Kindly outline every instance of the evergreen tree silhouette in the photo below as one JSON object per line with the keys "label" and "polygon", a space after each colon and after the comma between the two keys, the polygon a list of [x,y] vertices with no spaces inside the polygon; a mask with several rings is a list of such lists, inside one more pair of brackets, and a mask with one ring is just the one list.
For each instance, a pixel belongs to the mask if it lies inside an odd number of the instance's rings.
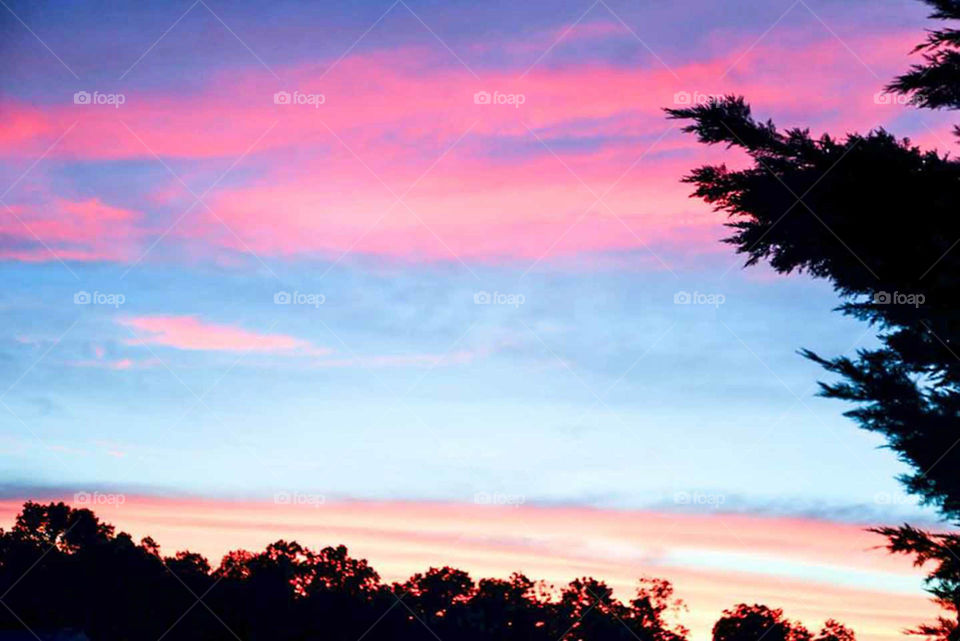
{"label": "evergreen tree silhouette", "polygon": [[[907,489],[955,523],[960,519],[960,244],[960,163],[947,155],[923,150],[880,129],[864,134],[812,137],[807,129],[780,130],[770,121],[757,121],[743,97],[730,96],[704,105],[666,110],[670,118],[692,121],[683,131],[696,134],[700,142],[739,148],[747,153],[753,164],[744,170],[732,170],[723,165],[699,167],[683,180],[695,185],[694,194],[731,216],[732,235],[727,239],[750,265],[763,261],[782,273],[801,271],[830,281],[842,299],[841,312],[876,326],[882,346],[847,357],[825,358],[808,349],[801,352],[839,378],[821,385],[821,395],[856,403],[847,414],[863,428],[882,435],[891,449],[914,470],[901,478]],[[916,49],[925,60],[889,84],[887,90],[907,96],[917,108],[960,109],[960,31],[950,26],[932,31]],[[888,537],[890,552],[909,554],[936,563],[927,585],[934,597],[954,617],[917,631],[960,640],[956,617],[960,603],[960,564],[956,563],[955,536],[936,536],[906,526],[876,530]],[[960,0],[925,0],[934,10],[930,17],[953,24],[960,19]]]}

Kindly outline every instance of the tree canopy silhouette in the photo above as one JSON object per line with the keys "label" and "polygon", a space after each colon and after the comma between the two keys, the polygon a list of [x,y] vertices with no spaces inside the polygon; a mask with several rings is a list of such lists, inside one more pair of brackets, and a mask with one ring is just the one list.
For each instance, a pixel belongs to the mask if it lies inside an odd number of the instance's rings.
{"label": "tree canopy silhouette", "polygon": [[[944,28],[930,31],[926,40],[915,47],[914,52],[923,52],[924,63],[912,66],[909,72],[902,75],[888,85],[888,89],[901,94],[910,95],[914,103],[920,107],[937,109],[942,108],[955,109],[960,108],[960,31],[953,28]],[[931,18],[941,20],[956,20],[960,15],[960,4],[955,0],[926,0],[926,3],[934,8]]]}
{"label": "tree canopy silhouette", "polygon": [[724,611],[723,615],[713,628],[713,641],[803,641],[854,641],[855,635],[851,630],[834,620],[829,620],[815,637],[802,625],[784,618],[782,610],[769,608],[762,605],[740,604],[733,609]]}
{"label": "tree canopy silhouette", "polygon": [[[684,608],[669,582],[658,579],[641,579],[632,600],[623,603],[604,582],[588,577],[574,580],[559,590],[516,573],[506,579],[486,578],[475,581],[465,572],[449,567],[433,568],[388,586],[365,560],[351,557],[344,545],[315,551],[292,541],[277,541],[258,553],[241,550],[229,552],[215,569],[202,555],[186,551],[163,557],[157,542],[147,536],[137,545],[129,535],[101,522],[88,509],[73,509],[62,503],[42,504],[27,502],[10,531],[0,531],[0,594],[6,608],[0,610],[0,632],[18,630],[81,631],[95,641],[142,639],[198,641],[298,641],[317,640],[494,641],[687,641],[687,630],[676,621]],[[735,623],[745,605],[726,613],[723,630],[738,630]],[[760,641],[741,635],[716,637],[717,641]],[[817,637],[822,641],[855,641],[850,637]]]}
{"label": "tree canopy silhouette", "polygon": [[[779,130],[772,121],[757,121],[743,97],[731,96],[702,105],[666,110],[670,118],[693,121],[683,129],[707,144],[722,144],[745,152],[750,166],[735,170],[723,165],[699,167],[683,180],[695,185],[694,194],[729,215],[733,234],[726,239],[752,265],[764,261],[783,274],[801,270],[830,281],[842,299],[841,312],[876,326],[881,348],[859,350],[854,357],[825,358],[808,349],[801,352],[839,377],[835,382],[821,383],[821,395],[857,404],[848,414],[863,428],[883,435],[887,444],[913,471],[901,478],[906,488],[956,523],[960,518],[960,280],[960,163],[948,155],[926,151],[881,129],[864,134],[813,137],[808,129]],[[924,60],[889,84],[887,90],[905,95],[917,108],[960,109],[960,30],[949,27],[931,31],[917,48]],[[935,598],[956,617],[960,603],[960,567],[951,548],[958,542],[954,536],[934,535],[906,527],[877,529],[888,537],[890,552],[913,554],[918,564],[936,563],[928,584]],[[960,0],[925,0],[934,10],[930,18],[945,21],[960,20]],[[916,631],[960,640],[958,622],[942,619],[939,623]]]}

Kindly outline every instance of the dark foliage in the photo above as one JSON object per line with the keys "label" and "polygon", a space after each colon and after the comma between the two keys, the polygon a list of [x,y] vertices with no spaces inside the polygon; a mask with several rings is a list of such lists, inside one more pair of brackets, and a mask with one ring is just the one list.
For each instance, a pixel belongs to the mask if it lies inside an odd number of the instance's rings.
{"label": "dark foliage", "polygon": [[782,610],[769,608],[765,606],[740,604],[733,609],[724,611],[723,615],[713,628],[713,641],[720,641],[784,641],[854,641],[855,637],[852,631],[834,620],[827,621],[819,633],[815,637],[802,625],[784,618]]}
{"label": "dark foliage", "polygon": [[893,553],[913,556],[915,566],[931,568],[927,577],[928,589],[933,595],[935,601],[954,618],[939,617],[935,623],[921,625],[915,628],[911,633],[952,641],[960,641],[960,629],[957,625],[958,607],[958,600],[957,596],[960,592],[960,560],[955,551],[960,549],[960,534],[932,534],[907,525],[895,528],[889,527],[874,530],[888,537],[888,550]]}
{"label": "dark foliage", "polygon": [[823,385],[824,395],[861,404],[848,414],[866,429],[884,434],[893,450],[916,471],[904,479],[908,487],[951,516],[960,516],[960,448],[950,448],[960,437],[960,368],[960,251],[951,251],[960,238],[960,163],[934,153],[923,151],[880,130],[866,135],[848,135],[842,142],[826,135],[816,140],[805,130],[778,131],[771,122],[757,122],[742,98],[733,97],[706,105],[668,111],[671,117],[694,120],[685,130],[697,134],[702,142],[740,147],[753,159],[753,167],[733,171],[723,165],[700,167],[684,180],[696,184],[695,194],[731,216],[734,234],[727,239],[752,264],[765,261],[784,274],[798,269],[831,281],[844,300],[843,312],[879,326],[883,348],[859,351],[857,358],[823,359],[811,352],[804,353],[844,379],[840,383]]}
{"label": "dark foliage", "polygon": [[[953,28],[943,28],[930,31],[925,41],[915,47],[914,53],[922,53],[925,63],[913,65],[907,73],[897,78],[888,86],[888,90],[910,96],[913,103],[920,107],[937,109],[941,108],[960,109],[960,30]],[[929,17],[939,20],[960,20],[960,0],[925,0],[935,10]]]}
{"label": "dark foliage", "polygon": [[[136,545],[126,533],[117,533],[87,509],[74,510],[61,503],[44,505],[26,502],[12,530],[0,533],[0,599],[7,607],[0,611],[0,630],[81,630],[93,641],[148,639],[212,641],[401,640],[631,641],[685,641],[688,632],[674,621],[683,608],[668,581],[641,579],[634,599],[623,604],[602,581],[582,577],[557,590],[516,573],[508,579],[482,579],[476,583],[467,573],[450,567],[432,568],[401,583],[386,585],[365,560],[351,558],[343,546],[314,551],[293,542],[277,541],[258,553],[237,550],[226,555],[216,569],[196,553],[180,552],[171,557],[161,557],[158,544],[148,537]],[[743,605],[727,613],[717,627],[727,631],[717,641],[758,641],[764,630],[753,623],[751,608]],[[825,627],[819,641],[853,641],[852,636],[827,637]],[[802,637],[764,637],[774,641],[802,641],[811,637]]]}
{"label": "dark foliage", "polygon": [[[815,139],[807,129],[778,130],[772,122],[757,122],[743,98],[732,96],[702,106],[667,110],[670,118],[692,121],[685,129],[707,144],[724,144],[744,151],[750,166],[734,171],[724,165],[699,167],[684,179],[697,187],[693,193],[729,215],[734,232],[727,240],[746,256],[747,265],[765,261],[781,274],[800,270],[830,281],[843,301],[840,311],[876,326],[881,348],[857,351],[856,357],[824,358],[807,349],[801,352],[838,377],[836,382],[820,384],[822,395],[856,403],[847,414],[865,429],[881,434],[897,456],[913,470],[902,478],[906,488],[956,523],[960,518],[960,277],[960,162],[934,151],[924,151],[881,130],[837,138],[825,135]],[[928,590],[954,618],[919,628],[914,632],[959,641],[960,573],[953,535],[935,535],[905,526],[876,530],[888,537],[890,552],[912,554],[920,565],[930,561],[936,568],[928,577]],[[928,108],[960,109],[960,30],[945,28],[928,32],[926,41],[915,48],[925,60],[888,85],[888,90],[910,96],[913,105]],[[936,20],[960,20],[960,0],[927,0]]]}

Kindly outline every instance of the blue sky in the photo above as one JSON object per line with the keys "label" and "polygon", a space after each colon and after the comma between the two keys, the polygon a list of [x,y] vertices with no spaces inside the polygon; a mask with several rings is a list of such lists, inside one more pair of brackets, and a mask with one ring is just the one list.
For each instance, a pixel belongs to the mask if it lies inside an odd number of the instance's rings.
{"label": "blue sky", "polygon": [[[613,507],[708,508],[677,505],[677,492],[722,494],[727,509],[875,521],[933,517],[903,495],[893,477],[907,470],[874,438],[840,415],[847,407],[814,397],[821,370],[796,354],[802,346],[832,356],[872,344],[868,329],[831,311],[839,302],[826,284],[742,266],[726,245],[720,217],[688,196],[681,175],[703,162],[736,161],[670,129],[660,110],[681,94],[745,93],[761,116],[839,133],[884,126],[941,149],[950,123],[872,99],[887,78],[908,65],[907,51],[925,26],[920,2],[698,5],[694,11],[668,3],[487,3],[365,3],[331,9],[296,4],[144,3],[122,12],[110,3],[11,2],[0,20],[6,66],[2,73],[0,183],[8,217],[0,231],[3,333],[0,338],[0,478],[12,489],[121,487],[175,495],[260,496],[288,487],[346,497],[469,501],[478,491],[523,495],[527,501]],[[321,109],[283,108],[270,97],[287,89],[326,96]],[[475,92],[500,89],[525,95],[523,107],[477,106]],[[74,103],[76,91],[125,96],[119,108]],[[322,297],[322,304],[277,305],[277,292]],[[501,296],[492,305],[474,302],[480,292]],[[93,304],[74,304],[78,291],[93,295]],[[685,291],[695,304],[674,302]]]}
{"label": "blue sky", "polygon": [[[73,305],[76,283],[60,265],[6,266],[5,325],[16,330],[4,343],[3,374],[13,387],[3,400],[18,418],[8,414],[4,439],[8,482],[55,486],[144,487],[163,492],[250,496],[292,487],[346,497],[469,500],[477,492],[513,493],[533,501],[646,508],[672,502],[677,491],[724,494],[728,508],[793,513],[829,513],[864,518],[912,511],[892,477],[904,469],[871,437],[840,416],[841,404],[813,397],[820,371],[795,353],[803,345],[834,355],[872,344],[865,327],[830,312],[836,301],[827,287],[803,278],[774,278],[734,267],[725,277],[694,271],[671,274],[545,269],[518,282],[512,269],[477,267],[488,290],[521,294],[523,305],[475,305],[476,279],[456,268],[337,267],[322,279],[323,263],[291,276],[287,290],[324,294],[320,307],[273,304],[274,279],[214,269],[145,268],[117,285],[114,273],[101,267],[80,268],[90,291],[122,293],[123,306]],[[174,304],[178,313],[271,334],[295,335],[358,362],[324,366],[311,357],[199,352],[135,344],[117,319],[166,313]],[[719,306],[673,304],[675,292],[723,295]],[[366,358],[437,354],[436,364],[388,365]],[[125,369],[76,366],[96,362],[99,349],[104,363],[128,358],[144,365]],[[475,353],[467,362],[443,354]]]}

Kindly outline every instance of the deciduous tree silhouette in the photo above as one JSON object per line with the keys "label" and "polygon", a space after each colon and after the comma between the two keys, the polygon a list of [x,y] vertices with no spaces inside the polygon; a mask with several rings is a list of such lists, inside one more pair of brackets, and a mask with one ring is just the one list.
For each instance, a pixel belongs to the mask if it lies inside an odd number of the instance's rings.
{"label": "deciduous tree silhouette", "polygon": [[777,641],[811,641],[811,635],[805,627],[784,618],[782,610],[769,608],[761,605],[740,604],[733,609],[725,611],[713,628],[713,641]]}
{"label": "deciduous tree silhouette", "polygon": [[713,641],[790,641],[855,641],[854,632],[835,620],[827,620],[818,634],[814,636],[802,624],[785,619],[781,609],[772,609],[762,605],[739,604],[733,609],[725,610],[713,629]]}
{"label": "deciduous tree silhouette", "polygon": [[[328,547],[317,552],[292,541],[277,541],[258,553],[239,551],[228,552],[215,570],[202,555],[184,551],[163,558],[159,544],[149,537],[136,545],[128,535],[100,522],[90,510],[74,510],[62,503],[45,505],[26,503],[12,530],[0,533],[0,593],[7,608],[0,611],[0,631],[23,629],[24,624],[35,630],[80,629],[95,641],[126,641],[132,639],[162,639],[166,641],[325,641],[437,641],[686,641],[687,631],[673,620],[683,607],[667,581],[643,579],[633,601],[622,603],[606,584],[591,578],[577,579],[559,591],[516,573],[508,579],[482,579],[476,583],[467,573],[450,567],[434,568],[387,587],[365,560],[351,558],[345,546]],[[854,641],[849,637],[821,641]]]}
{"label": "deciduous tree silhouette", "polygon": [[[960,274],[960,163],[949,156],[923,150],[880,129],[863,135],[813,137],[807,129],[779,130],[771,121],[759,122],[742,97],[731,96],[705,105],[666,110],[671,118],[693,121],[683,130],[696,134],[701,142],[739,148],[753,161],[751,167],[733,171],[724,165],[699,167],[684,179],[696,186],[694,193],[730,216],[733,233],[727,240],[746,256],[748,266],[764,260],[779,272],[805,271],[831,282],[843,301],[840,311],[876,326],[882,347],[858,351],[856,357],[824,358],[806,349],[802,353],[839,377],[839,381],[821,384],[822,395],[857,403],[847,414],[865,429],[879,433],[913,472],[901,478],[908,490],[939,509],[946,518],[958,522],[960,512]],[[907,95],[919,108],[960,109],[960,30],[950,27],[932,31],[918,48],[925,60],[891,83],[887,89]],[[929,586],[935,597],[955,615],[960,604],[960,569],[946,558],[954,539],[931,536],[911,528],[879,530],[891,538],[890,551],[925,556],[942,564],[930,577]],[[947,21],[960,20],[960,0],[925,0],[935,9],[932,18]],[[956,622],[941,624],[937,634],[956,640],[960,634]]]}

